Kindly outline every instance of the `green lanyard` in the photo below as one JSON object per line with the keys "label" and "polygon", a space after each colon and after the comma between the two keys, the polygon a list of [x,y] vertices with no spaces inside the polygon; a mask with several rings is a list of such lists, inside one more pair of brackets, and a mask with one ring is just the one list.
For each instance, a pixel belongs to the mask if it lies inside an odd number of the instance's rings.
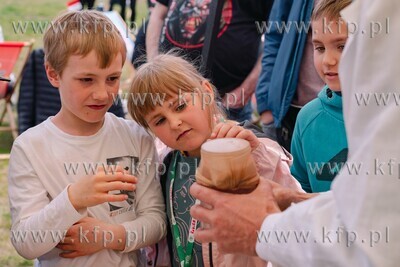
{"label": "green lanyard", "polygon": [[[170,185],[169,193],[170,209],[170,213],[171,221],[173,229],[174,242],[176,246],[181,267],[191,267],[192,254],[194,245],[194,234],[196,230],[197,220],[191,217],[191,221],[189,229],[187,245],[186,246],[186,254],[184,251],[180,236],[179,228],[176,222],[173,210],[173,201],[172,203],[173,195],[173,187],[175,179],[176,174],[177,154],[180,152],[175,152],[173,159],[173,164],[170,173],[171,180]],[[196,199],[196,203],[198,202]]]}

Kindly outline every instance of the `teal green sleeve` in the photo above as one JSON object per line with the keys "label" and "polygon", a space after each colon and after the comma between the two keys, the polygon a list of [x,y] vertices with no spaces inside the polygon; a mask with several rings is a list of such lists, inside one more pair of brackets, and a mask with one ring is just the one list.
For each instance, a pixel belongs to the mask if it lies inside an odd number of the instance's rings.
{"label": "teal green sleeve", "polygon": [[293,164],[291,167],[291,174],[298,180],[301,185],[303,190],[309,193],[313,192],[312,191],[307,172],[307,168],[306,163],[304,158],[302,142],[301,137],[301,133],[299,127],[299,119],[296,123],[291,145],[291,153],[293,157]]}

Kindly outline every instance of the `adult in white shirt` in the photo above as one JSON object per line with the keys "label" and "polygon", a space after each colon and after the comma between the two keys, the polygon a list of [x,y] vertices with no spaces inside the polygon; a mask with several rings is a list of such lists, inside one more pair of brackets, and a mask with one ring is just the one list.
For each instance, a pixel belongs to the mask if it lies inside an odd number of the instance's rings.
{"label": "adult in white shirt", "polygon": [[216,241],[221,250],[234,253],[254,254],[279,266],[398,266],[400,258],[400,196],[399,192],[400,184],[400,138],[400,107],[398,106],[400,90],[400,67],[398,63],[400,52],[397,46],[400,40],[400,2],[393,0],[355,0],[343,13],[344,19],[349,22],[349,37],[341,60],[340,73],[343,91],[343,108],[349,148],[348,162],[334,182],[330,191],[298,204],[293,205],[282,213],[277,204],[281,198],[264,178],[256,190],[247,195],[231,195],[217,192],[194,184],[191,189],[193,196],[212,206],[212,210],[199,206],[192,207],[191,213],[194,217],[210,226],[206,229],[199,229],[196,233],[196,239],[202,242]]}

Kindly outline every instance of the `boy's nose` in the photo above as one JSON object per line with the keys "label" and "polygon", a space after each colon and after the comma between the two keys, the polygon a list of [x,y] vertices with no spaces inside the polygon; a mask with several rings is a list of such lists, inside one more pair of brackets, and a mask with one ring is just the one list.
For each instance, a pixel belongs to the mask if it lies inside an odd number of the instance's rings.
{"label": "boy's nose", "polygon": [[108,94],[107,86],[103,85],[100,85],[94,90],[93,94],[93,98],[96,100],[103,101],[107,99],[108,99],[109,95]]}

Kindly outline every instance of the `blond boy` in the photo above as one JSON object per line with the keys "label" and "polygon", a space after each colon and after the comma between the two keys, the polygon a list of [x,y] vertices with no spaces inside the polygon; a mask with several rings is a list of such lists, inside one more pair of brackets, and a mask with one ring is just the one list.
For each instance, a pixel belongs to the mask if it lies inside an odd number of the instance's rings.
{"label": "blond boy", "polygon": [[165,232],[164,206],[160,187],[155,179],[155,168],[150,167],[155,158],[155,150],[152,140],[145,131],[132,121],[126,121],[106,112],[118,91],[120,78],[126,55],[124,41],[109,19],[100,13],[92,11],[66,13],[56,18],[44,37],[45,62],[48,79],[53,86],[57,87],[60,93],[62,107],[58,113],[41,124],[28,130],[16,139],[11,152],[9,172],[9,189],[12,223],[12,242],[19,254],[28,259],[37,258],[41,266],[137,266],[139,262],[139,248],[155,243],[163,237]]}

